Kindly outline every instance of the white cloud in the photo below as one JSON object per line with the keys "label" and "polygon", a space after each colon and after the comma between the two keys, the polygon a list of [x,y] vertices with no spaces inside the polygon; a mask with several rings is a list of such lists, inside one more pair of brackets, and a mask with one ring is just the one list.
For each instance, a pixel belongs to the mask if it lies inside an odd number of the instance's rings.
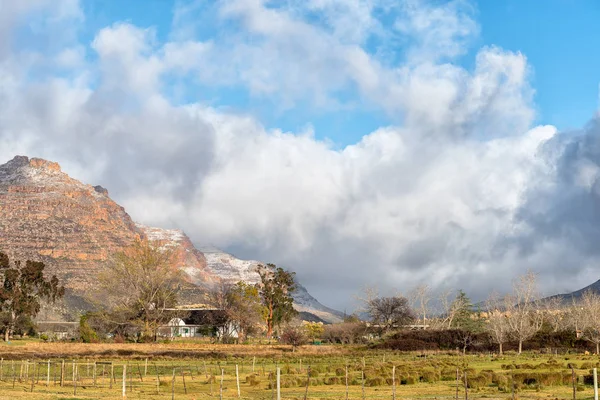
{"label": "white cloud", "polygon": [[[313,292],[326,302],[341,308],[364,283],[379,284],[383,290],[406,289],[420,282],[465,289],[479,300],[490,288],[505,289],[513,276],[530,267],[557,277],[563,260],[578,260],[572,271],[574,283],[590,278],[590,267],[599,255],[584,247],[578,255],[570,247],[574,232],[597,234],[588,224],[590,209],[580,208],[564,234],[556,233],[569,202],[575,199],[589,206],[597,197],[599,159],[592,145],[600,132],[591,128],[580,137],[567,140],[548,125],[532,128],[533,108],[526,56],[493,47],[480,48],[472,72],[448,61],[461,54],[478,29],[465,3],[453,2],[439,6],[418,2],[405,2],[400,32],[390,32],[377,14],[396,2],[317,0],[290,3],[289,7],[271,7],[269,2],[238,0],[219,3],[214,16],[234,32],[222,31],[209,40],[194,40],[193,29],[178,30],[167,43],[159,43],[152,29],[119,22],[100,30],[91,44],[72,43],[55,51],[57,64],[72,71],[67,77],[48,70],[42,80],[30,81],[22,70],[37,68],[36,54],[10,53],[0,65],[0,158],[6,160],[18,153],[55,159],[73,176],[104,187],[142,223],[183,228],[197,242],[211,242],[247,256],[280,263],[294,269]],[[208,87],[241,87],[283,109],[307,100],[322,109],[364,101],[389,113],[392,124],[365,135],[360,141],[339,150],[311,135],[265,129],[255,117],[224,112],[197,102],[178,106],[166,95],[171,77],[191,76]],[[399,62],[365,45],[369,36],[392,41],[400,33],[415,41],[406,50],[408,62]],[[561,279],[545,279],[547,289],[563,288]],[[84,58],[87,51],[94,53],[97,61]]]}

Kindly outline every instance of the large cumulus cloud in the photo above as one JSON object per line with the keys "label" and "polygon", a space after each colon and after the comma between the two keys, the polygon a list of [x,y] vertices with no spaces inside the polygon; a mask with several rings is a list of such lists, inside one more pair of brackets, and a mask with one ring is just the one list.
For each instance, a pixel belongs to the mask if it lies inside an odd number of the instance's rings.
{"label": "large cumulus cloud", "polygon": [[[43,2],[31,2],[31,9],[8,9],[9,14],[53,21],[43,29],[66,32],[41,49],[14,39],[14,32],[28,28],[18,22],[0,32],[0,158],[5,161],[17,153],[56,159],[73,177],[104,186],[139,222],[184,229],[196,243],[212,243],[242,256],[275,262],[294,269],[315,296],[334,306],[344,308],[364,284],[378,285],[382,291],[406,290],[419,283],[464,289],[478,300],[490,290],[506,290],[514,276],[530,268],[539,272],[546,291],[575,289],[596,279],[594,265],[598,262],[600,130],[596,121],[579,133],[559,133],[551,126],[533,127],[534,109],[526,56],[491,46],[480,49],[471,70],[455,63],[479,32],[471,4],[461,1],[432,4],[420,1],[314,0],[274,5],[265,1],[238,0],[201,5],[179,4],[168,41],[160,42],[152,28],[118,22],[97,32],[92,42],[82,42],[71,31],[83,15],[74,1],[62,0],[63,13],[51,13]],[[291,113],[299,107],[329,111],[352,110],[365,107],[387,114],[389,124],[340,149],[310,131],[290,132],[265,128],[253,114],[229,111],[200,100],[203,90],[233,89],[244,91],[258,102],[270,104],[276,113]],[[198,32],[200,23],[208,23],[214,34]]]}

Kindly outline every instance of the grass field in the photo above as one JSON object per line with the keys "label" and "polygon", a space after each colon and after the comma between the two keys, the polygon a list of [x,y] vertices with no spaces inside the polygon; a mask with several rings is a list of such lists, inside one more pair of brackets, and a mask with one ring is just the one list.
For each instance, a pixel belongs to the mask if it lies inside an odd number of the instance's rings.
{"label": "grass field", "polygon": [[[530,354],[495,357],[491,355],[463,355],[448,353],[399,353],[367,350],[360,347],[322,346],[305,346],[292,353],[290,347],[275,345],[216,345],[180,342],[162,344],[98,344],[14,342],[0,345],[0,399],[122,399],[124,381],[127,399],[219,399],[222,393],[224,399],[238,399],[236,368],[238,372],[240,394],[242,399],[275,399],[276,368],[281,372],[281,395],[285,399],[325,399],[354,399],[392,399],[395,394],[395,399],[450,399],[465,398],[464,373],[467,377],[469,399],[509,399],[513,397],[521,399],[573,399],[572,364],[575,374],[576,399],[593,399],[593,387],[590,380],[591,369],[600,365],[598,357],[589,355],[556,355]],[[456,380],[457,368],[460,379]]]}

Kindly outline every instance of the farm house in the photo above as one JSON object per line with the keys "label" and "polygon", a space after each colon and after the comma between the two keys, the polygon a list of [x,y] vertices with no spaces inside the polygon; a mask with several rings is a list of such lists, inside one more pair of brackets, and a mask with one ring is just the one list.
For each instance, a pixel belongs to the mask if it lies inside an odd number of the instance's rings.
{"label": "farm house", "polygon": [[182,306],[172,311],[183,311],[188,315],[172,318],[167,325],[159,328],[159,336],[174,338],[213,337],[221,337],[225,336],[237,338],[237,333],[234,327],[229,323],[223,310],[215,308],[200,307]]}

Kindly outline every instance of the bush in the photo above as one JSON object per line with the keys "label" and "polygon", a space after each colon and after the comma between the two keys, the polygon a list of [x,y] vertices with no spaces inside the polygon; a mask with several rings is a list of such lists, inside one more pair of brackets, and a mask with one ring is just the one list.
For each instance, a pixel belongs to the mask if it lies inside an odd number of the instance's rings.
{"label": "bush", "polygon": [[327,385],[336,385],[340,384],[340,380],[339,377],[335,376],[336,377],[328,377],[324,379],[324,383]]}
{"label": "bush", "polygon": [[295,349],[297,347],[307,343],[307,339],[302,329],[295,327],[286,327],[283,332],[280,339],[282,343],[290,345]]}
{"label": "bush", "polygon": [[386,382],[384,378],[379,376],[377,377],[375,377],[367,379],[365,383],[365,386],[371,387],[378,386],[382,386],[386,384]]}
{"label": "bush", "polygon": [[366,328],[365,324],[357,321],[358,322],[346,322],[324,326],[324,331],[322,337],[325,341],[332,343],[347,344],[362,343]]}
{"label": "bush", "polygon": [[95,343],[99,342],[98,336],[95,330],[88,324],[89,315],[85,314],[80,317],[79,330],[79,335],[82,342],[87,343]]}
{"label": "bush", "polygon": [[[462,330],[455,329],[451,330],[437,330],[399,331],[391,334],[384,339],[382,343],[373,346],[377,348],[390,349],[402,351],[444,350],[455,350],[463,346],[462,339],[466,333]],[[473,351],[493,351],[495,347],[487,333],[472,334],[473,340],[466,350]]]}
{"label": "bush", "polygon": [[259,380],[257,375],[255,374],[251,374],[246,377],[246,383],[253,387],[257,386],[260,384],[260,380]]}

